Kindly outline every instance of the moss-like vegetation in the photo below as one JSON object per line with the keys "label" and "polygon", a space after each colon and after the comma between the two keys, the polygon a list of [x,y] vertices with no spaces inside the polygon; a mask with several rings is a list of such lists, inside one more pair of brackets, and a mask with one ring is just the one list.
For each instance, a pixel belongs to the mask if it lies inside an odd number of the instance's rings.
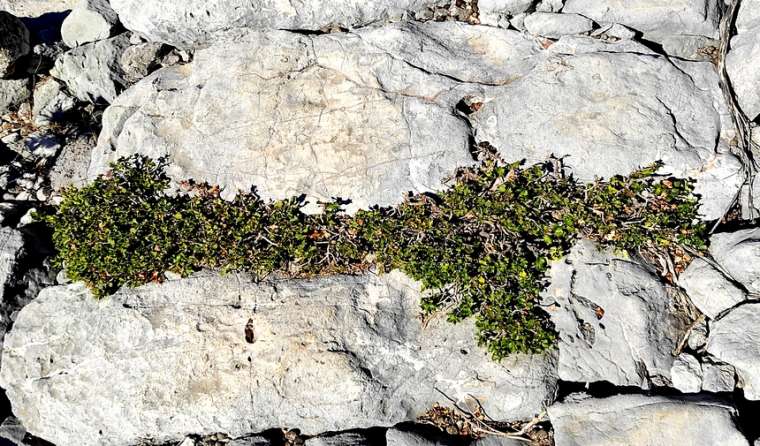
{"label": "moss-like vegetation", "polygon": [[697,218],[698,199],[689,180],[653,178],[657,165],[623,176],[583,185],[553,169],[551,163],[526,167],[520,164],[505,164],[491,156],[477,166],[458,170],[449,189],[437,195],[409,195],[401,205],[360,211],[352,217],[342,212],[340,200],[324,204],[322,215],[302,214],[303,198],[264,202],[255,192],[239,195],[231,203],[220,198],[218,188],[205,184],[183,183],[184,193],[166,195],[170,183],[162,162],[135,156],[115,162],[110,172],[84,187],[67,189],[56,212],[43,217],[54,229],[54,241],[59,252],[57,260],[72,279],[86,282],[97,296],[104,296],[124,285],[136,286],[153,281],[163,281],[168,270],[186,276],[202,268],[228,271],[248,271],[259,279],[276,272],[298,277],[357,272],[374,267],[382,272],[398,268],[420,281],[428,292],[421,303],[425,313],[445,310],[453,323],[475,315],[479,341],[498,359],[510,353],[541,351],[551,347],[556,336],[537,302],[551,261],[562,258],[577,238],[584,237],[625,249],[689,247],[696,250],[704,249],[704,228]]}

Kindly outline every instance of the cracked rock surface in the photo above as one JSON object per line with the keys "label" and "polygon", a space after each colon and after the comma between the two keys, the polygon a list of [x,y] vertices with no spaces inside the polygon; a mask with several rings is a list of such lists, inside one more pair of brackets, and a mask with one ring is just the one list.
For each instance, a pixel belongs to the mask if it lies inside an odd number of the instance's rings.
{"label": "cracked rock surface", "polygon": [[[760,0],[0,0],[0,330],[6,334],[0,370],[0,444],[35,446],[101,445],[114,446],[493,446],[746,445],[760,442],[760,231],[752,213],[760,198]],[[710,232],[709,252],[677,254],[688,266],[649,252],[614,252],[582,240],[551,269],[541,301],[557,331],[557,348],[544,356],[513,356],[495,364],[474,341],[472,321],[452,326],[442,317],[421,321],[417,285],[401,274],[290,280],[271,278],[258,284],[241,275],[219,276],[211,272],[121,292],[96,302],[82,286],[50,267],[49,235],[32,221],[33,211],[59,202],[62,188],[88,183],[118,157],[135,153],[168,157],[170,177],[220,184],[224,199],[255,187],[264,199],[307,195],[307,212],[318,212],[317,200],[351,199],[348,210],[399,203],[407,192],[440,192],[458,167],[475,163],[474,153],[493,147],[507,161],[543,162],[551,156],[562,157],[568,172],[583,181],[629,173],[659,159],[665,163],[659,174],[693,178],[702,200],[701,216]],[[425,424],[448,416],[442,408],[504,422],[497,429],[525,432],[515,438],[507,436],[461,437],[467,429],[461,419],[438,428]]]}
{"label": "cracked rock surface", "polygon": [[554,405],[548,411],[555,429],[555,441],[557,446],[598,446],[615,445],[646,446],[658,444],[690,444],[748,446],[748,442],[736,427],[734,420],[736,409],[726,402],[700,398],[683,398],[649,397],[641,395],[623,395],[602,399],[591,399]]}
{"label": "cracked rock surface", "polygon": [[[417,418],[444,394],[466,407],[477,399],[493,419],[512,420],[532,417],[553,399],[557,383],[553,356],[515,356],[496,364],[476,345],[471,322],[453,325],[440,318],[423,327],[419,319],[419,294],[414,283],[399,273],[381,276],[338,277],[312,281],[276,281],[254,284],[245,277],[206,275],[120,292],[107,300],[97,301],[80,285],[48,288],[21,312],[5,345],[0,377],[18,416],[30,432],[61,445],[128,445],[151,435],[165,441],[185,434],[223,432],[233,437],[281,426],[297,426],[306,434],[392,424]],[[245,328],[250,326],[255,336],[246,339]],[[109,336],[92,336],[108,327]]]}
{"label": "cracked rock surface", "polygon": [[[684,42],[698,36],[714,39],[718,38],[721,6],[722,0],[680,0],[672,2],[663,2],[659,0],[566,0],[562,13],[578,13],[600,23],[618,23],[642,32],[644,38],[668,46],[669,42],[676,45],[670,49],[678,49],[676,42]],[[675,54],[681,56],[685,54]]]}
{"label": "cracked rock surface", "polygon": [[742,109],[749,119],[753,120],[760,115],[760,73],[753,67],[760,63],[760,41],[757,37],[760,32],[760,0],[743,0],[738,11],[736,23],[737,33],[731,40],[731,46],[726,63],[733,87],[736,91],[738,101]]}
{"label": "cracked rock surface", "polygon": [[454,112],[455,104],[470,91],[478,91],[484,85],[507,83],[532,67],[531,55],[539,51],[538,43],[513,31],[446,23],[401,24],[353,33],[311,37],[285,32],[248,32],[231,36],[229,41],[196,52],[193,63],[157,72],[125,92],[105,113],[103,128],[90,170],[91,176],[102,173],[113,159],[136,152],[156,157],[170,155],[169,174],[177,180],[193,178],[221,185],[229,195],[255,186],[264,198],[283,198],[306,193],[312,203],[334,197],[350,198],[349,211],[377,204],[386,205],[399,202],[407,191],[421,192],[442,189],[444,179],[459,167],[473,163],[469,150],[469,124]]}
{"label": "cracked rock surface", "polygon": [[760,303],[747,303],[734,309],[724,317],[709,324],[710,334],[707,346],[707,351],[717,358],[735,367],[740,380],[739,385],[743,389],[745,398],[752,400],[760,400],[760,324]]}
{"label": "cracked rock surface", "polygon": [[111,4],[125,27],[154,41],[159,41],[182,47],[213,41],[222,33],[234,28],[310,30],[315,31],[330,27],[355,28],[392,19],[397,19],[433,8],[450,4],[445,0],[332,0],[328,2],[315,1],[267,0],[253,2],[245,0],[212,1],[202,0],[170,0],[159,2],[145,2],[141,0],[111,0]]}
{"label": "cracked rock surface", "polygon": [[606,250],[601,250],[591,242],[580,242],[565,260],[554,264],[549,274],[550,284],[545,293],[544,303],[559,334],[559,378],[566,381],[581,382],[605,381],[616,385],[648,388],[652,385],[667,385],[670,381],[670,373],[674,358],[671,353],[686,327],[686,321],[680,318],[666,289],[657,277],[630,259],[617,256]]}
{"label": "cracked rock surface", "polygon": [[564,37],[544,52],[531,72],[509,84],[487,92],[484,106],[471,117],[477,141],[487,141],[497,147],[502,155],[510,161],[526,158],[529,163],[539,162],[551,155],[562,157],[575,175],[584,180],[632,172],[638,167],[659,159],[666,163],[662,173],[697,178],[697,191],[703,195],[702,212],[706,219],[714,219],[724,213],[744,181],[739,160],[730,152],[729,145],[735,132],[712,65],[706,62],[683,62],[663,57],[632,41],[606,43],[596,39],[577,37]]}

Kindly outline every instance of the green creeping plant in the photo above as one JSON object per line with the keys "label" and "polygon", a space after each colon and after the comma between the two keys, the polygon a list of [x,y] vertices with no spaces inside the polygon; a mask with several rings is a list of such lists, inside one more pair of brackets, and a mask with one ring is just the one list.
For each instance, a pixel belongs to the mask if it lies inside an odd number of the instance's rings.
{"label": "green creeping plant", "polygon": [[424,194],[409,195],[399,206],[370,208],[350,216],[342,212],[341,201],[322,203],[324,213],[315,216],[302,213],[303,198],[266,201],[254,193],[240,194],[232,201],[221,200],[218,187],[183,181],[184,192],[170,196],[164,192],[170,187],[163,160],[156,161],[138,155],[116,161],[108,174],[83,187],[64,190],[61,205],[38,217],[52,226],[58,267],[65,267],[70,279],[83,281],[101,298],[126,285],[131,287],[164,279],[167,271],[186,276],[205,267],[225,272],[248,271],[259,279],[275,272],[301,277],[357,273],[374,267],[382,271],[398,268],[415,279],[428,291],[420,304],[426,314],[444,310],[452,323],[475,316],[478,340],[497,360],[513,352],[541,352],[553,347],[556,335],[538,302],[551,262],[564,256],[578,238],[583,237],[624,249],[688,247],[698,251],[705,249],[705,227],[698,220],[698,199],[693,193],[693,181],[673,178],[658,179],[653,176],[659,163],[630,174],[584,184],[562,175],[553,174],[548,165],[506,164],[491,156],[474,167],[460,169],[452,179],[450,188],[436,195]]}

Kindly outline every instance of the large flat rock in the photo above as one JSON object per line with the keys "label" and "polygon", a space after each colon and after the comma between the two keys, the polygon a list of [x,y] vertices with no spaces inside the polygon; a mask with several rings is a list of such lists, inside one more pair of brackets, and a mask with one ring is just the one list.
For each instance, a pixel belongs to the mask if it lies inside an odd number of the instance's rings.
{"label": "large flat rock", "polygon": [[549,416],[554,428],[556,446],[649,446],[670,444],[696,445],[749,446],[749,442],[736,427],[737,410],[728,403],[702,397],[683,398],[651,397],[640,395],[620,395],[602,399],[588,399],[583,401],[558,404],[549,408]]}
{"label": "large flat rock", "polygon": [[601,23],[619,23],[643,32],[651,39],[659,40],[667,36],[692,36],[696,35],[714,38],[718,38],[718,29],[720,20],[721,0],[677,0],[664,2],[660,0],[567,0],[563,9],[564,13],[578,13]]}
{"label": "large flat rock", "polygon": [[488,415],[498,420],[530,419],[554,398],[557,377],[552,356],[512,356],[497,364],[475,343],[473,322],[451,325],[441,317],[424,326],[419,317],[419,295],[416,285],[398,272],[383,276],[337,277],[314,280],[274,280],[257,284],[242,276],[199,275],[186,279],[121,291],[108,299],[97,301],[80,285],[47,288],[20,313],[5,343],[0,378],[16,414],[30,432],[59,446],[136,444],[140,439],[180,440],[187,434],[225,433],[232,437],[279,427],[300,428],[305,435],[375,426],[388,426],[418,417],[435,403],[450,404],[449,398],[465,406],[478,400]]}
{"label": "large flat rock", "polygon": [[730,278],[738,283],[751,293],[760,294],[760,228],[752,228],[736,231],[716,234],[711,237],[709,250],[711,255]]}
{"label": "large flat rock", "polygon": [[719,320],[710,322],[709,327],[710,333],[706,349],[712,355],[733,366],[739,378],[739,387],[743,387],[744,395],[749,400],[760,400],[760,303],[755,302],[741,305],[735,308]]}
{"label": "large flat rock", "polygon": [[760,32],[760,0],[742,0],[736,19],[736,34],[731,40],[730,50],[726,60],[726,67],[739,105],[750,120],[757,118],[760,114],[760,74],[756,68],[760,62],[760,40],[757,36]]}
{"label": "large flat rock", "polygon": [[253,2],[248,0],[165,0],[158,2],[146,2],[139,0],[111,0],[111,4],[125,27],[155,41],[165,42],[178,46],[186,46],[213,41],[220,34],[232,28],[310,30],[315,31],[333,26],[353,28],[384,21],[403,18],[428,9],[449,4],[449,0],[310,0],[294,2],[287,0],[261,0]]}
{"label": "large flat rock", "polygon": [[73,9],[79,2],[79,0],[0,0],[0,10],[8,12],[19,17],[37,17],[51,13],[59,13]]}
{"label": "large flat rock", "polygon": [[510,161],[526,158],[530,163],[542,161],[551,155],[562,157],[575,175],[583,180],[629,173],[658,159],[666,163],[662,173],[697,179],[697,192],[704,196],[701,211],[705,218],[712,219],[722,216],[734,199],[743,182],[739,160],[729,152],[735,130],[723,98],[714,67],[706,62],[684,62],[664,57],[630,41],[608,44],[591,38],[565,37],[548,49],[532,71],[512,83],[489,91],[484,104],[471,118],[477,141],[489,141]]}
{"label": "large flat rock", "polygon": [[591,242],[583,241],[576,245],[566,259],[553,265],[549,275],[550,285],[543,295],[546,309],[559,335],[559,376],[562,380],[574,382],[607,382],[620,386],[634,386],[646,388],[653,386],[669,386],[671,382],[671,369],[675,359],[672,353],[686,329],[687,322],[678,312],[663,283],[654,275],[630,259],[598,247]]}
{"label": "large flat rock", "polygon": [[228,35],[229,40],[197,52],[192,64],[161,70],[123,93],[104,114],[103,128],[90,170],[91,176],[104,172],[112,159],[137,152],[155,157],[170,155],[169,174],[176,180],[191,178],[221,185],[229,195],[255,187],[265,198],[284,198],[305,194],[313,202],[339,197],[354,200],[349,210],[380,204],[385,205],[400,202],[407,191],[425,192],[444,188],[444,179],[460,167],[473,162],[469,149],[470,132],[467,122],[455,113],[455,105],[468,91],[515,80],[534,66],[531,56],[541,50],[536,41],[517,32],[450,23],[400,24],[353,33],[310,37],[288,32],[244,32]]}

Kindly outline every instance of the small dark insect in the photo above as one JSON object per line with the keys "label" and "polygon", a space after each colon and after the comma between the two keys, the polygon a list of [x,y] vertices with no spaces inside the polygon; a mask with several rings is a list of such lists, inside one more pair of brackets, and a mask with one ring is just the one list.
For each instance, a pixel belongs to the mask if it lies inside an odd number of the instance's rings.
{"label": "small dark insect", "polygon": [[605,312],[603,308],[599,306],[598,305],[595,309],[595,312],[597,319],[601,320],[604,316]]}
{"label": "small dark insect", "polygon": [[249,319],[245,327],[245,338],[246,342],[250,344],[254,343],[255,339],[254,331],[253,326],[253,320]]}

